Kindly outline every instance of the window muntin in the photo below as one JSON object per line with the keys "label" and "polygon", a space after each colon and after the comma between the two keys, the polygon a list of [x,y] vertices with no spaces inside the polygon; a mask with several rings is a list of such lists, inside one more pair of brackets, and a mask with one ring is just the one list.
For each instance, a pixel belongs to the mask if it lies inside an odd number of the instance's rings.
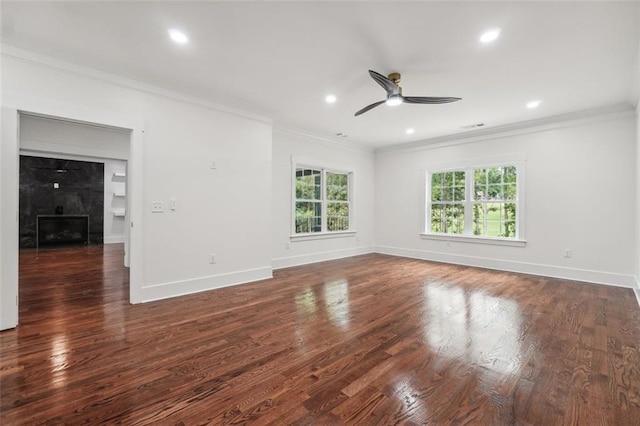
{"label": "window muntin", "polygon": [[435,171],[428,173],[427,213],[425,230],[427,234],[440,235],[456,235],[495,238],[518,238],[518,167],[512,164],[483,167],[469,167],[452,170]]}
{"label": "window muntin", "polygon": [[351,173],[330,171],[319,168],[310,168],[301,166],[295,168],[295,204],[294,213],[295,221],[294,234],[302,234],[345,231],[349,231],[351,223],[350,216],[351,211],[350,202],[351,198],[350,189]]}

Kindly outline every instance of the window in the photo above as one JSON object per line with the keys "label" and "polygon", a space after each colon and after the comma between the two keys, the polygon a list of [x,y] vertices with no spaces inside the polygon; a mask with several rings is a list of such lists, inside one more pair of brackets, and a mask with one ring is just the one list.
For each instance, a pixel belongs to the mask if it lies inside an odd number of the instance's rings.
{"label": "window", "polygon": [[351,173],[345,172],[330,171],[323,169],[298,166],[295,170],[295,200],[294,215],[295,219],[294,234],[326,233],[350,230],[350,215],[351,211],[350,202],[351,195],[350,190]]}
{"label": "window", "polygon": [[464,167],[427,173],[427,195],[425,229],[425,236],[463,236],[475,238],[504,239],[518,240],[521,236],[521,215],[518,207],[520,202],[519,191],[519,176],[524,167],[516,163],[476,167]]}

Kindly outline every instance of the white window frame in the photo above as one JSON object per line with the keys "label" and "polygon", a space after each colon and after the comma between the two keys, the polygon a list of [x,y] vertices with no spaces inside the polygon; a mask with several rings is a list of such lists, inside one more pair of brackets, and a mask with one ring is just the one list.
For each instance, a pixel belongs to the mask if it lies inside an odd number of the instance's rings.
{"label": "white window frame", "polygon": [[[467,160],[429,165],[424,171],[425,184],[423,193],[424,199],[423,224],[421,238],[431,240],[452,241],[524,247],[527,243],[524,234],[525,213],[524,202],[525,172],[526,157],[523,153],[518,155],[486,158],[474,160]],[[473,218],[472,209],[474,202],[472,195],[474,185],[473,170],[478,169],[499,167],[516,166],[516,208],[515,237],[494,237],[473,235]],[[448,172],[465,171],[465,199],[463,203],[465,207],[465,234],[444,234],[431,232],[431,178],[434,173]]]}
{"label": "white window frame", "polygon": [[[354,236],[358,232],[354,227],[354,172],[344,169],[321,166],[308,162],[297,162],[292,159],[291,188],[291,228],[290,241],[302,241],[320,239],[334,238]],[[317,170],[321,171],[321,222],[322,232],[300,233],[296,233],[295,229],[296,219],[296,170],[301,168]],[[344,174],[348,176],[349,229],[341,231],[329,231],[327,224],[327,205],[328,201],[326,198],[326,173]]]}

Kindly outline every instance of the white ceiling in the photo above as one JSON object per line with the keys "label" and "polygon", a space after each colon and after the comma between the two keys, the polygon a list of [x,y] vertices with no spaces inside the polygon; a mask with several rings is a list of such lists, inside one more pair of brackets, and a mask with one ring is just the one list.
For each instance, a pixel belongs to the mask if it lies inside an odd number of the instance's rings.
{"label": "white ceiling", "polygon": [[[2,42],[10,45],[270,117],[277,125],[304,130],[331,138],[337,132],[349,135],[345,140],[379,147],[464,132],[461,126],[485,122],[485,128],[625,102],[636,102],[631,91],[638,73],[639,7],[638,1],[616,2],[355,2],[181,2],[2,2]],[[405,96],[462,96],[463,101],[441,105],[419,105],[381,106],[361,116],[353,117],[356,110],[384,98],[384,91],[367,75],[370,68],[381,73],[400,72]],[[182,47],[169,40],[167,30],[172,27],[184,30],[192,40]],[[478,42],[479,35],[494,26],[502,29],[501,37],[489,46]],[[544,101],[537,110],[528,110],[524,105],[535,98]],[[329,92],[339,97],[333,106],[323,102]],[[404,133],[408,127],[415,128],[413,136]]]}

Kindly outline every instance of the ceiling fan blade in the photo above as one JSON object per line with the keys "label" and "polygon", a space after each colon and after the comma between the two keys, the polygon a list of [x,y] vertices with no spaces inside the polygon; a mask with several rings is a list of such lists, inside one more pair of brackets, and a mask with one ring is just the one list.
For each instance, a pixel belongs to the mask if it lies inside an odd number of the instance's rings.
{"label": "ceiling fan blade", "polygon": [[399,93],[399,89],[395,83],[386,77],[374,71],[370,70],[369,71],[370,76],[386,91],[388,96],[394,95]]}
{"label": "ceiling fan blade", "polygon": [[439,104],[455,102],[461,100],[461,98],[455,97],[417,97],[405,96],[402,100],[406,103],[421,104]]}
{"label": "ceiling fan blade", "polygon": [[382,100],[382,101],[377,102],[369,105],[363,108],[355,113],[355,116],[358,116],[380,105],[386,102],[386,100]]}

